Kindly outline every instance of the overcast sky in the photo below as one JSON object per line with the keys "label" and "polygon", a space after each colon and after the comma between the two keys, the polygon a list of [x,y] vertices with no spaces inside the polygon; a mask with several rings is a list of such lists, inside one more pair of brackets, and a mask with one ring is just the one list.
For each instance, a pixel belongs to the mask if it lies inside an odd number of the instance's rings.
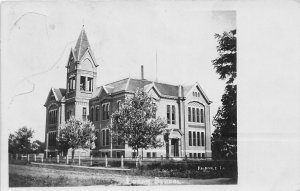
{"label": "overcast sky", "polygon": [[[159,82],[177,85],[181,84],[186,85],[199,82],[206,94],[213,102],[211,106],[211,119],[221,104],[220,100],[224,90],[224,81],[221,81],[213,68],[211,61],[217,57],[216,47],[217,43],[213,34],[231,30],[236,28],[235,11],[207,11],[207,5],[199,3],[166,1],[162,2],[145,2],[121,2],[59,3],[42,2],[28,3],[23,2],[5,4],[2,15],[3,55],[3,107],[5,108],[3,125],[13,132],[24,125],[35,130],[35,138],[44,141],[45,119],[46,114],[44,106],[50,87],[61,88],[66,88],[66,64],[70,50],[75,44],[84,23],[84,25],[90,44],[98,65],[98,77],[97,82],[98,86],[127,77],[140,78],[140,66],[144,65],[145,79],[155,80],[157,76]],[[157,51],[157,73],[156,75],[155,52]]]}

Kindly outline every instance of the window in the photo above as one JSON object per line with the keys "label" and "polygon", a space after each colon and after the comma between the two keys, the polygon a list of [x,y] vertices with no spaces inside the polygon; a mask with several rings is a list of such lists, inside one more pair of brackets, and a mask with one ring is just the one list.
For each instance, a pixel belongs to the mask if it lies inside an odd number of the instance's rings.
{"label": "window", "polygon": [[96,106],[96,121],[99,121],[99,106]]}
{"label": "window", "polygon": [[151,158],[151,152],[147,152],[146,156],[148,157],[146,158]]}
{"label": "window", "polygon": [[170,124],[170,105],[167,105],[167,123]]}
{"label": "window", "polygon": [[122,101],[117,101],[117,109],[119,112],[120,108],[120,102]]}
{"label": "window", "polygon": [[121,154],[118,150],[116,153],[116,156],[117,158],[121,158]]}
{"label": "window", "polygon": [[53,124],[57,123],[57,118],[58,120],[57,115],[57,110],[50,110],[49,113],[49,124]]}
{"label": "window", "polygon": [[200,132],[197,132],[197,146],[200,146]]}
{"label": "window", "polygon": [[204,111],[205,110],[201,109],[201,118],[200,122],[203,123],[204,123]]}
{"label": "window", "polygon": [[199,124],[200,120],[199,108],[196,108],[196,120]]}
{"label": "window", "polygon": [[67,119],[69,120],[71,118],[72,114],[72,110],[68,110],[67,115]]}
{"label": "window", "polygon": [[93,121],[94,108],[92,106],[90,113],[90,120]]}
{"label": "window", "polygon": [[102,130],[102,146],[105,146],[105,130]]}
{"label": "window", "polygon": [[205,153],[202,153],[202,158],[205,158]]}
{"label": "window", "polygon": [[189,157],[192,158],[192,153],[189,153]]}
{"label": "window", "polygon": [[49,132],[48,135],[48,146],[55,146],[56,144],[56,132]]}
{"label": "window", "polygon": [[109,145],[109,138],[110,138],[109,134],[109,130],[107,128],[106,133],[106,145]]}
{"label": "window", "polygon": [[[170,124],[174,124],[176,123],[175,118],[175,105],[167,105],[167,123]],[[172,112],[171,110],[172,108]]]}
{"label": "window", "polygon": [[194,153],[194,158],[197,158],[197,153]]}
{"label": "window", "polygon": [[176,106],[172,105],[172,124],[175,124],[175,107]]}
{"label": "window", "polygon": [[75,76],[74,76],[70,78],[69,79],[68,85],[69,91],[71,91],[75,90]]}
{"label": "window", "polygon": [[85,76],[81,76],[80,79],[80,90],[81,90],[85,91],[86,89],[86,77]]}
{"label": "window", "polygon": [[195,108],[192,108],[192,121],[195,122]]}
{"label": "window", "polygon": [[86,118],[86,114],[87,116],[86,111],[86,107],[81,108],[83,109],[82,112],[82,118],[85,122]]}
{"label": "window", "polygon": [[188,122],[204,123],[204,109],[200,107],[188,107]]}
{"label": "window", "polygon": [[196,132],[193,132],[193,146],[196,146]]}
{"label": "window", "polygon": [[157,153],[155,152],[152,153],[152,158],[156,158],[157,157]]}
{"label": "window", "polygon": [[88,91],[93,91],[93,78],[88,77],[88,81],[87,79],[88,85]]}
{"label": "window", "polygon": [[189,131],[189,146],[192,146],[192,133],[193,132]]}
{"label": "window", "polygon": [[191,122],[191,107],[188,107],[188,121]]}
{"label": "window", "polygon": [[201,153],[198,153],[198,158],[201,158]]}
{"label": "window", "polygon": [[117,138],[117,145],[121,145],[122,144],[122,140],[123,139],[119,138],[119,135]]}
{"label": "window", "polygon": [[102,120],[106,120],[109,119],[109,104],[107,103],[108,104],[103,104],[102,107]]}
{"label": "window", "polygon": [[204,132],[201,132],[201,146],[204,146]]}
{"label": "window", "polygon": [[99,132],[97,129],[95,135],[96,136],[95,143],[96,148],[100,147],[99,146]]}

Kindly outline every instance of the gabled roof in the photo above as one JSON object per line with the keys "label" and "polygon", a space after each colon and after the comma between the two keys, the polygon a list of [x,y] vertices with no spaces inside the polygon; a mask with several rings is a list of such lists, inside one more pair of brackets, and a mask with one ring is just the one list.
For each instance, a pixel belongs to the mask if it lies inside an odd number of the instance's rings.
{"label": "gabled roof", "polygon": [[83,28],[79,36],[76,44],[74,50],[75,59],[78,61],[80,61],[80,60],[83,56],[90,46],[86,33],[84,29],[85,28]]}
{"label": "gabled roof", "polygon": [[62,101],[66,94],[66,89],[61,88],[55,89],[57,88],[51,88],[49,92],[45,103],[44,105],[45,107],[47,103],[52,92],[54,96],[56,101],[58,102]]}

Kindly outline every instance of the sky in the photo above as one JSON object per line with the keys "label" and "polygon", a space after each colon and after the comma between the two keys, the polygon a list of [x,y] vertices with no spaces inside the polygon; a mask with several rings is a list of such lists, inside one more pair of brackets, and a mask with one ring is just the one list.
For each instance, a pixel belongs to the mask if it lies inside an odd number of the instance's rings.
{"label": "sky", "polygon": [[66,66],[71,47],[74,47],[83,25],[86,31],[90,44],[98,65],[98,77],[97,82],[98,86],[128,77],[140,78],[140,66],[144,64],[144,74],[146,79],[151,80],[178,85],[188,85],[198,82],[212,102],[211,107],[211,119],[216,113],[217,109],[221,104],[220,100],[224,90],[225,85],[224,81],[220,80],[213,67],[211,61],[218,56],[216,49],[217,43],[214,34],[236,29],[236,19],[234,11],[209,11],[204,3],[160,1],[126,2],[90,2],[86,3],[76,2],[72,3],[40,2],[31,3],[21,2],[4,4],[2,19],[2,32],[3,54],[2,61],[3,79],[2,83],[3,91],[3,125],[11,133],[23,126],[27,126],[35,131],[34,138],[44,141],[45,119],[46,114],[44,104],[51,87],[66,88]]}

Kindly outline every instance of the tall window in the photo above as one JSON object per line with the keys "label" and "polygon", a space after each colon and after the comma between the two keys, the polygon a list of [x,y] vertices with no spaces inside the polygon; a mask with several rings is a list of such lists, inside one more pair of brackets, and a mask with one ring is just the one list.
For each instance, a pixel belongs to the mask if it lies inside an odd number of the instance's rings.
{"label": "tall window", "polygon": [[68,85],[69,91],[71,91],[75,90],[75,76],[74,76],[70,78],[69,77],[69,81]]}
{"label": "tall window", "polygon": [[192,133],[193,132],[189,131],[189,146],[192,146]]}
{"label": "tall window", "polygon": [[199,108],[196,108],[196,121],[199,122],[200,122],[200,119]]}
{"label": "tall window", "polygon": [[192,108],[192,121],[195,122],[195,108]]}
{"label": "tall window", "polygon": [[82,118],[85,122],[86,118],[86,114],[87,116],[86,111],[86,107],[81,108],[83,109],[82,112]]}
{"label": "tall window", "polygon": [[117,110],[120,110],[120,101],[117,101]]}
{"label": "tall window", "polygon": [[54,110],[50,110],[49,113],[49,124],[53,124],[57,123],[57,118],[58,120],[57,115],[57,110],[56,109]]}
{"label": "tall window", "polygon": [[174,124],[176,123],[175,112],[175,105],[167,105],[167,123],[170,124]]}
{"label": "tall window", "polygon": [[191,107],[188,107],[188,121],[191,122]]}
{"label": "tall window", "polygon": [[90,113],[90,120],[93,121],[94,108],[92,106]]}
{"label": "tall window", "polygon": [[106,120],[109,119],[109,104],[107,103],[108,104],[103,104],[102,107],[102,120]]}
{"label": "tall window", "polygon": [[176,106],[172,105],[172,124],[175,124],[175,107]]}
{"label": "tall window", "polygon": [[85,91],[86,89],[86,77],[85,76],[81,76],[80,79],[80,90],[81,90]]}
{"label": "tall window", "polygon": [[88,77],[87,81],[88,83],[88,91],[93,91],[93,78]]}
{"label": "tall window", "polygon": [[99,106],[96,106],[96,121],[99,121]]}
{"label": "tall window", "polygon": [[204,146],[204,132],[201,132],[201,146]]}
{"label": "tall window", "polygon": [[69,120],[71,118],[72,114],[72,110],[68,110],[67,113],[67,119]]}
{"label": "tall window", "polygon": [[170,105],[167,105],[167,123],[170,124],[170,116],[171,118],[170,113]]}
{"label": "tall window", "polygon": [[110,138],[109,134],[109,130],[107,128],[106,133],[106,145],[109,145],[109,138]]}
{"label": "tall window", "polygon": [[204,123],[204,111],[205,110],[201,109],[201,118],[200,122],[203,123]]}
{"label": "tall window", "polygon": [[105,130],[102,130],[102,146],[105,146]]}
{"label": "tall window", "polygon": [[56,132],[49,132],[48,135],[48,146],[55,146],[56,144]]}
{"label": "tall window", "polygon": [[193,146],[196,146],[196,132],[193,132]]}
{"label": "tall window", "polygon": [[200,146],[200,132],[197,132],[197,146]]}

